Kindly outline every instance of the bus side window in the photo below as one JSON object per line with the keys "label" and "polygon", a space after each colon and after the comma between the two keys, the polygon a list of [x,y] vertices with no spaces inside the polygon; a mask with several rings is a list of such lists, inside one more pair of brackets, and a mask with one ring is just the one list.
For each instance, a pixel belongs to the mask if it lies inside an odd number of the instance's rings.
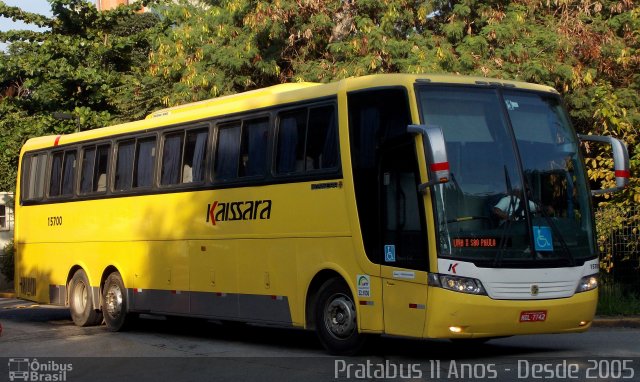
{"label": "bus side window", "polygon": [[172,133],[165,136],[163,146],[162,159],[161,178],[160,182],[162,186],[178,184],[181,180],[181,176],[180,172],[183,146],[184,132],[177,133]]}
{"label": "bus side window", "polygon": [[64,157],[62,173],[61,196],[72,196],[74,193],[75,183],[76,165],[76,161],[77,151],[75,150],[65,151]]}
{"label": "bus side window", "polygon": [[286,174],[290,173],[303,172],[305,168],[304,149],[307,119],[307,109],[305,109],[281,114],[278,131],[277,146],[276,173],[281,174]]}
{"label": "bus side window", "polygon": [[199,129],[187,131],[186,138],[183,161],[182,176],[182,183],[200,182],[204,181],[208,135],[208,129]]}
{"label": "bus side window", "polygon": [[202,182],[204,179],[206,160],[206,154],[208,135],[208,129],[197,129],[170,133],[165,136],[163,144],[162,160],[160,180],[160,184],[164,186],[197,182]]}
{"label": "bus side window", "polygon": [[237,178],[238,174],[241,133],[241,122],[234,122],[230,124],[224,125],[218,127],[218,136],[216,150],[214,180],[229,180]]}
{"label": "bus side window", "polygon": [[24,183],[23,200],[34,200],[40,199],[44,198],[45,180],[48,153],[41,153],[27,157],[23,166],[23,175]]}
{"label": "bus side window", "polygon": [[338,142],[336,116],[334,105],[328,105],[310,109],[309,116],[309,122],[306,140],[306,146],[305,155],[307,158],[307,171],[315,169],[325,169],[337,167],[338,162]]}
{"label": "bus side window", "polygon": [[95,159],[95,163],[93,169],[93,180],[92,191],[97,192],[106,192],[107,188],[108,171],[110,154],[111,148],[109,144],[106,144],[97,146],[97,153]]}
{"label": "bus side window", "polygon": [[81,171],[80,180],[80,194],[86,194],[92,191],[93,169],[96,153],[96,147],[88,147],[84,149],[82,155]]}
{"label": "bus side window", "polygon": [[135,143],[134,139],[127,141],[119,142],[117,148],[117,157],[114,189],[117,191],[125,191],[131,189],[133,174],[134,153]]}
{"label": "bus side window", "polygon": [[242,137],[240,171],[240,176],[257,176],[265,174],[265,166],[267,158],[268,130],[269,126],[269,118],[261,118],[243,122]]}
{"label": "bus side window", "polygon": [[107,187],[107,174],[109,157],[110,145],[106,144],[86,147],[82,150],[82,156],[80,174],[80,187],[79,194],[84,195],[94,192],[105,192]]}
{"label": "bus side window", "polygon": [[68,150],[53,153],[52,158],[49,187],[49,197],[72,196],[74,192],[76,161],[76,150]]}
{"label": "bus side window", "polygon": [[49,186],[49,197],[55,197],[60,196],[61,177],[63,160],[64,156],[64,152],[60,151],[52,154],[51,165],[50,179]]}
{"label": "bus side window", "polygon": [[137,139],[133,185],[134,188],[149,187],[153,185],[155,160],[156,142],[156,137],[151,138]]}

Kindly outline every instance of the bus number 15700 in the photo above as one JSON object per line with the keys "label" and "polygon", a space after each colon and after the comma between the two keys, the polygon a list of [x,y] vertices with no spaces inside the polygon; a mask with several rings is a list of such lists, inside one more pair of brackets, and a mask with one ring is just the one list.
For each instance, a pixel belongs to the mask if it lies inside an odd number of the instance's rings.
{"label": "bus number 15700", "polygon": [[48,226],[61,226],[62,224],[62,216],[55,216],[51,217],[48,217]]}

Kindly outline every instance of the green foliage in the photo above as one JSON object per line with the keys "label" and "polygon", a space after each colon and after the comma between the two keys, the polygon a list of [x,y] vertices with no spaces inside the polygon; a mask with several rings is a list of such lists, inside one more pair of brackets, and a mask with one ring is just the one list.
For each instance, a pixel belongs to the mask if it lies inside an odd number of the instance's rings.
{"label": "green foliage", "polygon": [[636,291],[628,291],[619,285],[611,283],[604,283],[599,288],[599,298],[597,310],[597,315],[614,316],[637,315],[640,311],[640,294]]}
{"label": "green foliage", "polygon": [[[605,274],[609,274],[613,271],[615,264],[614,243],[612,239],[619,232],[623,230],[628,223],[630,212],[627,207],[614,205],[609,205],[596,210],[596,227],[598,247],[600,254],[600,268]],[[632,243],[636,248],[640,243]]]}
{"label": "green foliage", "polygon": [[[148,57],[152,42],[152,36],[168,26],[151,13],[138,13],[136,6],[123,7],[107,12],[98,12],[92,2],[81,0],[51,0],[52,19],[24,12],[0,2],[0,15],[47,28],[44,32],[0,31],[0,40],[10,43],[8,51],[0,54],[0,172],[0,190],[14,190],[19,150],[27,138],[41,135],[70,133],[77,130],[77,119],[84,130],[141,117],[161,105],[161,95],[155,89],[163,89],[160,82],[147,75]],[[57,111],[74,115],[72,120],[59,121],[52,117]]]}
{"label": "green foliage", "polygon": [[0,256],[0,271],[5,277],[8,282],[14,281],[15,266],[14,268],[15,249],[13,241],[11,241],[3,247],[3,252]]}

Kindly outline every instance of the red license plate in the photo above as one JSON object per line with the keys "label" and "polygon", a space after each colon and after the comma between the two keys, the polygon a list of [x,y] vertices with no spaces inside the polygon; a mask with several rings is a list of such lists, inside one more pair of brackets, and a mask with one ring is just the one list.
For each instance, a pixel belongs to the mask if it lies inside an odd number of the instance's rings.
{"label": "red license plate", "polygon": [[520,313],[520,317],[519,321],[522,322],[541,322],[546,320],[547,315],[547,311],[545,310],[543,311],[524,311]]}

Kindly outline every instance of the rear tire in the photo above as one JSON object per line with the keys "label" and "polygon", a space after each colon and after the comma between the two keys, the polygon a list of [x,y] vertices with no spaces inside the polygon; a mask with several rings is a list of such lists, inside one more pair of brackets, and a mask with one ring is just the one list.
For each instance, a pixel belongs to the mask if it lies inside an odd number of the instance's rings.
{"label": "rear tire", "polygon": [[111,331],[118,331],[125,330],[128,324],[131,320],[127,320],[128,312],[128,303],[127,292],[119,272],[112,272],[107,278],[104,284],[103,289],[102,310],[107,328]]}
{"label": "rear tire", "polygon": [[352,355],[357,353],[363,346],[367,336],[358,332],[356,312],[356,305],[349,289],[345,283],[341,280],[333,278],[327,281],[320,287],[316,301],[315,318],[316,330],[320,341],[328,352],[335,355]]}
{"label": "rear tire", "polygon": [[75,325],[82,327],[99,325],[102,321],[102,314],[98,311],[94,309],[92,295],[92,290],[88,280],[88,278],[84,270],[78,269],[74,274],[69,284],[69,296],[68,294],[70,313]]}

